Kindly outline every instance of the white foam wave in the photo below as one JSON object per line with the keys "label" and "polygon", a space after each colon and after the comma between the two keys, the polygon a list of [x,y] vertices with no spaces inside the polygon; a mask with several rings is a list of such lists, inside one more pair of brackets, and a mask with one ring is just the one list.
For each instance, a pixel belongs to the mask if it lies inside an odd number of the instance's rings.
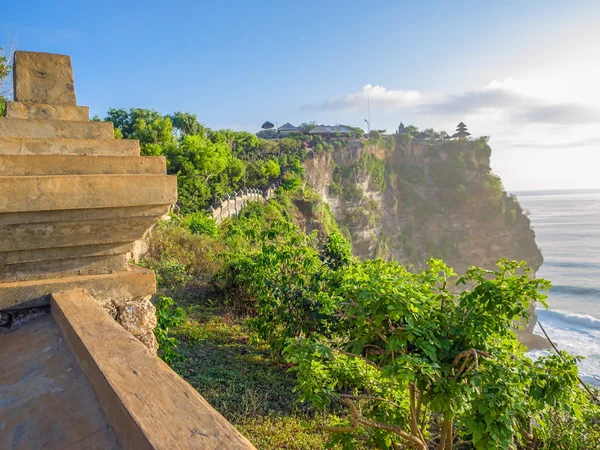
{"label": "white foam wave", "polygon": [[596,330],[600,330],[600,319],[587,315],[574,314],[557,310],[535,309],[539,319],[543,324],[547,321],[553,321],[551,322],[561,321],[565,323],[588,328]]}
{"label": "white foam wave", "polygon": [[[562,311],[537,309],[538,318],[543,325],[552,340],[560,350],[564,350],[574,355],[582,356],[586,359],[579,362],[579,374],[588,382],[598,385],[598,381],[593,377],[600,378],[600,320],[588,315],[573,314]],[[528,353],[534,357],[544,353],[545,351],[534,351]],[[543,334],[537,325],[533,331],[537,334]]]}

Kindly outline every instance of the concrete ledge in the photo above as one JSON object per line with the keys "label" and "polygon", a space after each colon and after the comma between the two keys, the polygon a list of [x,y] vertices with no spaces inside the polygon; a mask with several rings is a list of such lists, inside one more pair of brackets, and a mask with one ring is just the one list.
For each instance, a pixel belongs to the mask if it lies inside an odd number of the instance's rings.
{"label": "concrete ledge", "polygon": [[78,121],[44,120],[29,120],[0,118],[0,135],[16,137],[57,138],[86,139],[109,139],[114,138],[114,128],[112,122]]}
{"label": "concrete ledge", "polygon": [[96,155],[113,156],[140,156],[140,151],[139,141],[128,139],[113,139],[113,138],[101,140],[93,139],[57,139],[24,137],[4,136],[0,135],[0,154],[5,155],[48,155],[52,154],[69,155],[87,155],[92,156]]}
{"label": "concrete ledge", "polygon": [[85,106],[65,105],[56,105],[35,103],[13,102],[6,102],[6,117],[11,119],[42,120],[53,119],[60,120],[83,121],[89,120],[89,107]]}
{"label": "concrete ledge", "polygon": [[253,445],[216,411],[188,384],[176,374],[162,361],[151,353],[136,339],[113,320],[84,291],[71,291],[53,294],[51,306],[52,315],[96,393],[99,402],[121,445],[126,449],[206,449],[254,449]]}
{"label": "concrete ledge", "polygon": [[0,225],[0,236],[4,236],[0,243],[0,252],[10,252],[24,250],[33,250],[45,248],[68,247],[80,247],[86,245],[108,244],[113,243],[132,242],[143,237],[146,232],[160,219],[156,217],[138,217],[134,218],[120,218],[52,223],[17,224],[9,225]]}
{"label": "concrete ledge", "polygon": [[117,243],[113,243],[70,247],[59,247],[38,249],[20,250],[0,253],[0,265],[5,264],[9,265],[14,264],[39,262],[77,258],[88,258],[86,257],[126,254],[131,251],[133,244],[130,242]]}
{"label": "concrete ledge", "polygon": [[101,303],[110,301],[116,303],[124,303],[132,299],[152,295],[156,292],[154,272],[135,266],[129,266],[129,270],[111,274],[83,276],[75,276],[60,278],[20,282],[0,283],[0,310],[3,310],[50,305],[50,295],[54,292],[76,289],[83,289]]}
{"label": "concrete ledge", "polygon": [[166,174],[166,161],[164,157],[158,156],[147,157],[131,156],[88,156],[48,155],[0,155],[0,176],[30,176],[63,175],[112,174]]}
{"label": "concrete ledge", "polygon": [[177,199],[177,180],[175,176],[159,175],[70,175],[64,176],[55,175],[51,176],[0,177],[0,213],[73,209],[108,208],[149,205],[170,205],[175,203]]}
{"label": "concrete ledge", "polygon": [[110,274],[125,270],[127,263],[127,259],[124,253],[116,255],[106,255],[82,257],[75,257],[67,259],[56,259],[41,261],[0,265],[0,282],[13,282],[48,279],[73,276],[80,276]]}
{"label": "concrete ledge", "polygon": [[92,220],[108,219],[112,220],[120,218],[133,217],[160,217],[167,213],[172,205],[166,204],[164,205],[149,205],[133,206],[117,208],[108,208],[65,210],[17,212],[0,214],[0,225],[21,224],[28,224],[54,222],[66,222]]}

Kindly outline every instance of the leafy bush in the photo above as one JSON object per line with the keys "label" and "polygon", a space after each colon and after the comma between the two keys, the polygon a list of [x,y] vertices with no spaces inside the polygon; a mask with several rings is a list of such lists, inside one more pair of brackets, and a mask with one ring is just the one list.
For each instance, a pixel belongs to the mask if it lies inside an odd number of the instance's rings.
{"label": "leafy bush", "polygon": [[[349,449],[365,438],[372,448],[394,448],[403,445],[424,450],[436,444],[438,449],[451,449],[453,440],[468,441],[477,449],[516,447],[543,444],[551,427],[566,442],[574,437],[570,448],[586,448],[599,435],[582,433],[588,426],[579,418],[577,402],[582,401],[589,411],[600,411],[597,407],[582,399],[577,384],[576,358],[565,355],[540,358],[535,362],[527,358],[511,329],[516,320],[527,319],[531,301],[545,302],[540,290],[549,289],[548,281],[531,279],[523,263],[501,260],[495,272],[473,268],[456,283],[475,286],[458,295],[450,292],[447,287],[455,273],[439,261],[430,260],[428,270],[415,274],[396,264],[378,260],[345,266],[339,285],[330,292],[335,305],[333,334],[304,336],[289,340],[284,353],[298,375],[299,388],[303,399],[321,408],[338,398],[347,405],[350,415],[349,422],[327,427],[333,434],[331,444],[338,443]],[[577,433],[551,425],[554,413],[578,425]],[[554,436],[550,442],[556,446],[558,436]]]}
{"label": "leafy bush", "polygon": [[344,199],[347,201],[357,202],[363,199],[364,193],[363,189],[355,183],[348,183],[344,188]]}
{"label": "leafy bush", "polygon": [[186,315],[183,309],[176,306],[172,298],[161,296],[156,303],[156,309],[157,325],[154,331],[156,337],[159,345],[159,356],[168,364],[178,361],[184,360],[182,356],[177,350],[178,340],[172,336],[172,330],[184,324],[186,320]]}
{"label": "leafy bush", "polygon": [[188,215],[184,218],[183,222],[186,227],[194,234],[205,234],[211,237],[218,237],[218,228],[216,222],[204,212],[196,212]]}

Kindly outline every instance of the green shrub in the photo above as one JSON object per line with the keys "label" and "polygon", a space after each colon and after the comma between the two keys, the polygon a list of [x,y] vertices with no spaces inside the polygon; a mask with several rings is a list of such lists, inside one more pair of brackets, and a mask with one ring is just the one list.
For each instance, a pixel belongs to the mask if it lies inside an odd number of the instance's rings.
{"label": "green shrub", "polygon": [[184,324],[186,320],[186,315],[183,309],[175,306],[173,299],[168,297],[160,296],[156,302],[156,309],[157,325],[154,331],[156,337],[159,345],[159,355],[166,363],[170,364],[176,361],[182,361],[183,357],[177,350],[178,340],[172,336],[172,330]]}
{"label": "green shrub", "polygon": [[218,228],[216,222],[204,212],[195,212],[188,215],[184,217],[183,222],[186,227],[194,234],[205,234],[211,237],[218,237]]}
{"label": "green shrub", "polygon": [[344,188],[344,199],[347,201],[357,202],[363,199],[364,193],[363,189],[355,183],[349,183]]}

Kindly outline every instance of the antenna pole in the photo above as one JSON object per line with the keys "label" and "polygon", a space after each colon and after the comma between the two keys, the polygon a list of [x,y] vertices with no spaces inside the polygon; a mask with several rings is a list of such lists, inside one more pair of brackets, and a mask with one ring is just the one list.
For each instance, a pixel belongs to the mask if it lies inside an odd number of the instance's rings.
{"label": "antenna pole", "polygon": [[370,92],[369,94],[370,89],[370,85],[367,85],[367,91],[368,109],[368,132],[370,133],[371,122],[370,107]]}

